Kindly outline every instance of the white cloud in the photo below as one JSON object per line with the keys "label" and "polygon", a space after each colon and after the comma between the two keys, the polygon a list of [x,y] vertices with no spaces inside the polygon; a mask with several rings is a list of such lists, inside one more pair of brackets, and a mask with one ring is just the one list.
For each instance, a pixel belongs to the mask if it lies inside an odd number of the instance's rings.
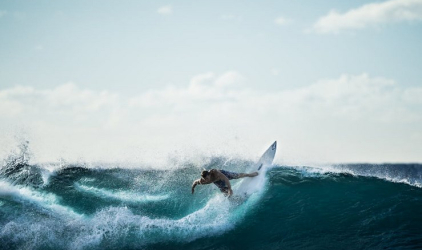
{"label": "white cloud", "polygon": [[191,105],[197,102],[214,102],[223,100],[230,95],[230,88],[234,87],[242,83],[246,78],[236,71],[229,71],[219,76],[217,78],[213,72],[209,72],[192,77],[189,85],[184,88],[177,88],[173,86],[167,86],[166,88],[159,90],[150,90],[136,97],[134,97],[129,100],[130,106],[135,107],[137,106],[142,107],[162,107],[167,105],[171,105],[174,108]]}
{"label": "white cloud", "polygon": [[157,13],[164,15],[168,15],[173,13],[173,9],[171,5],[168,5],[160,7],[157,11]]}
{"label": "white cloud", "polygon": [[[258,117],[264,113],[271,112],[294,120],[298,117],[307,117],[310,122],[314,118],[328,117],[350,121],[395,122],[399,120],[405,122],[421,121],[422,117],[417,110],[421,109],[422,89],[418,87],[401,89],[394,81],[383,78],[371,77],[365,74],[355,76],[343,75],[339,79],[322,80],[305,87],[288,90],[272,92],[260,92],[243,88],[240,84],[245,78],[237,72],[228,72],[216,78],[211,73],[200,75],[191,79],[203,78],[202,81],[192,80],[190,85],[184,88],[168,87],[161,90],[151,90],[129,100],[133,107],[148,108],[167,108],[168,112],[189,109],[195,106],[197,111],[213,117],[221,116],[220,110],[226,110],[228,115],[227,119],[233,116]],[[217,113],[209,112],[208,109],[219,110]],[[269,116],[263,119],[269,121]],[[214,78],[208,78],[211,74]]]}
{"label": "white cloud", "polygon": [[[214,152],[237,153],[251,157],[271,140],[278,139],[283,150],[282,159],[307,159],[335,161],[421,161],[420,152],[422,143],[417,135],[422,127],[422,87],[404,88],[391,79],[366,75],[343,75],[338,78],[321,80],[307,86],[287,90],[269,91],[245,88],[242,84],[247,78],[235,70],[221,74],[210,72],[194,76],[186,85],[159,88],[124,97],[116,93],[83,89],[72,83],[65,84],[49,89],[39,89],[31,87],[17,87],[0,90],[0,138],[4,137],[8,126],[14,127],[21,122],[35,134],[36,140],[31,141],[39,158],[54,160],[60,157],[75,159],[82,157],[91,160],[111,161],[145,159],[150,156],[154,162],[158,151],[162,157],[176,150],[209,154]],[[408,154],[404,158],[402,149],[407,147]],[[248,145],[247,149],[236,146]]]}
{"label": "white cloud", "polygon": [[229,71],[220,76],[215,82],[215,85],[219,87],[230,86],[232,86],[243,82],[246,79],[242,75],[235,71]]}
{"label": "white cloud", "polygon": [[213,79],[215,77],[213,72],[208,72],[206,73],[197,75],[193,77],[192,78],[190,82],[193,85],[195,85],[203,83],[204,81],[208,81]]}
{"label": "white cloud", "polygon": [[292,21],[289,19],[287,19],[283,17],[279,17],[275,19],[274,22],[275,24],[280,26],[284,26],[290,23]]}
{"label": "white cloud", "polygon": [[82,114],[96,112],[107,106],[111,106],[116,102],[118,98],[116,94],[112,94],[106,91],[97,92],[89,90],[82,90],[72,83],[67,83],[52,89],[39,90],[32,87],[26,87],[18,86],[13,88],[0,91],[0,100],[1,104],[0,113],[7,116],[19,114],[24,116],[33,114],[61,113],[67,109],[78,114]]}
{"label": "white cloud", "polygon": [[344,13],[340,13],[334,10],[330,11],[327,15],[320,18],[313,26],[313,31],[320,33],[337,33],[343,30],[356,30],[388,23],[407,21],[422,21],[422,0],[391,0],[383,2],[367,4],[355,9],[352,9]]}

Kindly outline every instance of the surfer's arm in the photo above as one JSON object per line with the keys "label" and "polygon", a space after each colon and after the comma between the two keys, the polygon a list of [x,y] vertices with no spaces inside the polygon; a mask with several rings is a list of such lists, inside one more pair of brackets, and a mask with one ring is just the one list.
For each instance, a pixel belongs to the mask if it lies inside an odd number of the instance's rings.
{"label": "surfer's arm", "polygon": [[192,185],[192,194],[194,194],[194,190],[197,185],[200,184],[201,184],[200,181],[200,179],[196,180],[195,180]]}
{"label": "surfer's arm", "polygon": [[194,190],[197,185],[210,184],[208,183],[203,179],[201,178],[202,179],[198,179],[193,182],[192,187],[192,195],[194,192]]}

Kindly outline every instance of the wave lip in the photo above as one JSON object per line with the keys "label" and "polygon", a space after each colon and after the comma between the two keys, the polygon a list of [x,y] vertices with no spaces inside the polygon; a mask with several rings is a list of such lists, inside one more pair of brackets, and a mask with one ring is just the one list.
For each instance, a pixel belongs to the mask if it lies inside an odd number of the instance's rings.
{"label": "wave lip", "polygon": [[354,176],[372,177],[395,183],[401,183],[406,184],[420,188],[422,188],[422,164],[335,164],[333,165],[307,166],[283,166],[283,168],[292,169],[300,172],[302,176],[311,177],[317,177],[328,174],[346,174]]}

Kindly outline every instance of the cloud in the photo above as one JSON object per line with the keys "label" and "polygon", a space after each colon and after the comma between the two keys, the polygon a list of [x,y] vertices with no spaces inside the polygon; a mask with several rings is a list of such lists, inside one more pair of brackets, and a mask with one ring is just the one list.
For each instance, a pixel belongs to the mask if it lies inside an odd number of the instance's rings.
{"label": "cloud", "polygon": [[163,6],[158,9],[157,12],[158,13],[162,15],[169,15],[173,13],[173,9],[171,5],[165,5],[167,6]]}
{"label": "cloud", "polygon": [[[271,121],[270,117],[264,117],[268,113],[273,113],[296,121],[300,117],[305,117],[310,122],[314,119],[335,119],[351,121],[395,122],[399,121],[406,122],[422,121],[418,110],[421,110],[422,88],[418,87],[410,88],[400,88],[393,80],[377,77],[371,77],[367,74],[355,75],[343,75],[339,78],[335,79],[322,80],[308,86],[289,90],[270,92],[265,92],[243,88],[241,84],[246,78],[233,70],[217,77],[212,72],[193,77],[190,84],[186,87],[179,88],[172,86],[159,90],[151,90],[129,100],[132,107],[147,108],[161,108],[170,113],[175,111],[194,110],[209,115],[208,120],[212,117],[222,117],[221,109],[227,111],[227,118],[233,121],[233,117],[242,117],[246,119],[263,116],[262,120]],[[208,116],[207,115],[188,113],[192,115]]]}
{"label": "cloud", "polygon": [[7,116],[13,116],[20,115],[25,117],[34,118],[30,116],[45,115],[51,114],[54,115],[63,114],[67,112],[72,115],[78,116],[78,115],[94,113],[108,106],[112,106],[116,103],[118,98],[116,94],[112,94],[106,91],[97,92],[90,90],[83,90],[79,88],[73,83],[65,83],[67,84],[60,85],[52,89],[37,90],[32,87],[26,87],[20,86],[0,91],[0,114]]}
{"label": "cloud", "polygon": [[[142,121],[140,127],[160,127],[163,136],[173,137],[172,133],[163,131],[174,129],[184,142],[201,141],[204,145],[211,141],[222,141],[213,143],[227,150],[232,144],[230,138],[235,136],[248,145],[256,145],[264,138],[282,138],[287,158],[338,161],[409,161],[417,159],[422,160],[416,150],[421,144],[412,144],[413,149],[408,149],[413,153],[406,159],[396,148],[403,147],[400,137],[404,141],[414,138],[422,123],[422,87],[403,88],[393,80],[380,77],[372,77],[367,74],[353,75],[345,74],[333,79],[324,79],[304,87],[269,92],[256,89],[245,88],[241,83],[246,78],[237,72],[227,72],[221,75],[207,73],[193,77],[189,85],[182,87],[169,87],[162,89],[151,90],[131,99],[133,110],[154,110],[154,114]],[[237,79],[235,84],[218,84],[219,79]],[[393,152],[387,156],[385,152]],[[375,153],[373,147],[378,148]]]}
{"label": "cloud", "polygon": [[277,17],[274,21],[275,24],[280,26],[284,26],[290,23],[292,21],[289,19],[287,19],[283,17]]}
{"label": "cloud", "polygon": [[240,83],[244,81],[245,79],[245,77],[235,71],[229,71],[220,76],[215,82],[215,85],[219,87],[230,86],[232,86]]}
{"label": "cloud", "polygon": [[[78,159],[82,156],[91,160],[111,161],[144,159],[151,157],[152,161],[156,160],[156,152],[160,152],[160,159],[177,149],[189,148],[186,152],[192,152],[208,154],[217,152],[249,154],[260,150],[262,145],[277,138],[283,142],[283,159],[310,159],[337,161],[357,161],[422,160],[420,153],[422,143],[418,136],[422,122],[422,87],[403,87],[393,80],[366,74],[352,75],[345,74],[333,79],[323,79],[309,85],[290,89],[267,91],[260,88],[250,89],[243,84],[248,78],[235,70],[221,73],[207,72],[194,76],[184,85],[162,87],[127,96],[105,90],[92,90],[81,88],[72,82],[48,89],[19,86],[0,90],[0,139],[6,133],[8,126],[15,127],[22,122],[38,138],[33,143],[39,158],[53,160],[60,157]],[[237,144],[248,145],[248,149],[237,147]],[[409,152],[406,157],[402,154],[407,146]]]}
{"label": "cloud", "polygon": [[205,81],[207,81],[212,80],[215,76],[213,72],[208,72],[206,73],[197,75],[192,77],[191,82],[190,80],[191,85],[197,85],[203,83]]}
{"label": "cloud", "polygon": [[0,18],[6,15],[7,13],[7,11],[0,10]]}
{"label": "cloud", "polygon": [[344,13],[340,13],[334,10],[330,11],[327,15],[320,18],[313,26],[312,30],[318,33],[338,33],[344,30],[355,30],[364,29],[370,27],[375,27],[387,23],[392,23],[406,21],[422,21],[422,0],[392,0],[383,2],[367,4],[355,9],[352,9]]}
{"label": "cloud", "polygon": [[191,78],[190,83],[187,87],[179,88],[172,86],[168,86],[160,90],[150,90],[136,97],[131,98],[129,101],[130,106],[135,107],[163,107],[167,105],[171,105],[174,108],[182,109],[187,106],[192,105],[196,105],[202,102],[214,102],[223,100],[229,97],[231,88],[241,84],[246,78],[236,71],[229,71],[218,76],[217,76],[212,72],[196,75]]}

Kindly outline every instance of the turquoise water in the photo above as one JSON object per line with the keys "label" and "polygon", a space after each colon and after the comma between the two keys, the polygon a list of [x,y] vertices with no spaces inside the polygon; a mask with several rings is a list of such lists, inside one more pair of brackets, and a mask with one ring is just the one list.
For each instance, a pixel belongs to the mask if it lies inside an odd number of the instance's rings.
{"label": "turquoise water", "polygon": [[[56,168],[9,161],[2,168],[0,174],[0,249],[339,249],[422,249],[422,165],[412,164],[301,166],[288,166],[274,165],[265,175],[263,189],[245,200],[225,198],[214,185],[197,186],[194,196],[190,191],[192,182],[199,177],[202,168],[219,168],[242,172],[253,163],[240,159],[209,158],[204,164],[183,163],[176,166],[168,165],[169,170],[155,169],[151,166],[140,165],[130,169],[101,164],[88,166],[81,164],[65,164]],[[233,180],[235,193],[240,180]]]}

